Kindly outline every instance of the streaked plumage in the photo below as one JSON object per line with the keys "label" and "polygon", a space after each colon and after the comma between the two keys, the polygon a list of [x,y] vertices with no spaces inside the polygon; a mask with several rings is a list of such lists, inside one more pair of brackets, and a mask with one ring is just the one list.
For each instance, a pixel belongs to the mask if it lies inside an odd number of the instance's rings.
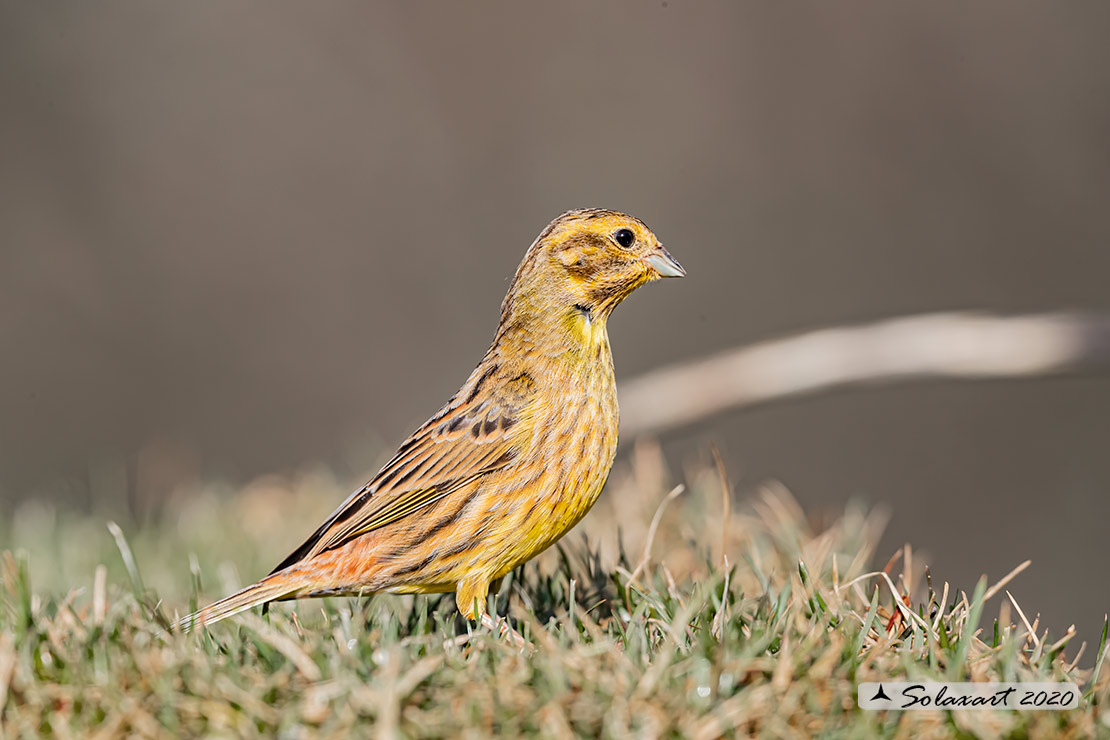
{"label": "streaked plumage", "polygon": [[456,592],[457,608],[470,619],[484,615],[489,584],[554,543],[586,514],[598,497],[612,464],[617,442],[618,408],[606,322],[613,308],[638,286],[662,276],[682,276],[684,272],[641,221],[615,211],[588,209],[567,212],[548,225],[528,250],[503,301],[498,330],[491,347],[459,391],[400,446],[396,454],[364,488],[353,493],[307,540],[264,579],[183,619],[184,626],[208,623],[270,601],[341,594]]}

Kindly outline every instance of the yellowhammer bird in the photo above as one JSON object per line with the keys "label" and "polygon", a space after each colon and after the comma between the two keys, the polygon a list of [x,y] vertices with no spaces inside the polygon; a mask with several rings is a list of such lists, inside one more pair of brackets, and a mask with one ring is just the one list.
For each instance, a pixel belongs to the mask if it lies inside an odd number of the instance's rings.
{"label": "yellowhammer bird", "polygon": [[686,274],[641,220],[610,210],[588,209],[566,212],[546,227],[527,251],[502,304],[500,322],[492,345],[460,390],[442,408],[405,441],[395,455],[367,485],[353,494],[298,548],[266,578],[183,619],[184,627],[209,623],[271,601],[321,596],[455,591],[457,607],[464,616],[493,624],[485,609],[489,585],[554,543],[586,514],[599,495],[614,459],[618,426],[617,397],[606,324],[613,308],[642,283]]}

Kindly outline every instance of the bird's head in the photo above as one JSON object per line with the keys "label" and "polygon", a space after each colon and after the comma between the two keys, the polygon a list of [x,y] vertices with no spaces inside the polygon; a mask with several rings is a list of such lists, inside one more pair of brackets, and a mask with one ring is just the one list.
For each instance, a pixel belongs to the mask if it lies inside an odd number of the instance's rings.
{"label": "bird's head", "polygon": [[600,209],[581,209],[567,212],[555,219],[536,239],[521,265],[503,308],[509,308],[513,300],[541,298],[543,305],[584,312],[594,321],[606,319],[616,305],[640,285],[662,277],[682,277],[686,272],[667,251],[648,227],[641,220],[619,212]]}

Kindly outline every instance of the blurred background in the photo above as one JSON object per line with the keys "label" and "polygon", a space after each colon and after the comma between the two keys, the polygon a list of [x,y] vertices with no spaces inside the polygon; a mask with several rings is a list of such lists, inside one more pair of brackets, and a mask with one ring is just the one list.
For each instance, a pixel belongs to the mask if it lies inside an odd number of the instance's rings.
{"label": "blurred background", "polygon": [[[258,476],[324,466],[355,486],[462,382],[492,338],[503,293],[526,247],[549,220],[567,208],[603,205],[644,218],[687,269],[689,277],[641,290],[615,314],[610,330],[619,380],[659,366],[795,331],[931,310],[1110,310],[1110,6],[1100,4],[667,2],[534,4],[0,2],[0,515],[10,520],[24,500],[56,500],[76,509],[153,511],[176,490],[202,479],[244,485]],[[772,404],[665,434],[660,442],[675,480],[718,445],[740,498],[768,479],[783,481],[818,523],[853,499],[888,505],[892,515],[879,560],[908,540],[938,576],[970,591],[981,572],[995,580],[1028,557],[1034,564],[1009,589],[1058,634],[1074,621],[1083,639],[1095,640],[1110,598],[1101,574],[1110,510],[1110,376],[1082,373],[1049,380],[901,385]]]}

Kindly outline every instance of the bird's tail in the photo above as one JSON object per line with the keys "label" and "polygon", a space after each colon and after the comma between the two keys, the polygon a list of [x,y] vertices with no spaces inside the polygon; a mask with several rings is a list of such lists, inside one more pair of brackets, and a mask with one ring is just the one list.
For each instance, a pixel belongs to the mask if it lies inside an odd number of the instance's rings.
{"label": "bird's tail", "polygon": [[267,603],[289,597],[299,591],[303,584],[299,583],[287,574],[279,572],[207,606],[180,620],[178,627],[186,631],[212,623],[233,615]]}

